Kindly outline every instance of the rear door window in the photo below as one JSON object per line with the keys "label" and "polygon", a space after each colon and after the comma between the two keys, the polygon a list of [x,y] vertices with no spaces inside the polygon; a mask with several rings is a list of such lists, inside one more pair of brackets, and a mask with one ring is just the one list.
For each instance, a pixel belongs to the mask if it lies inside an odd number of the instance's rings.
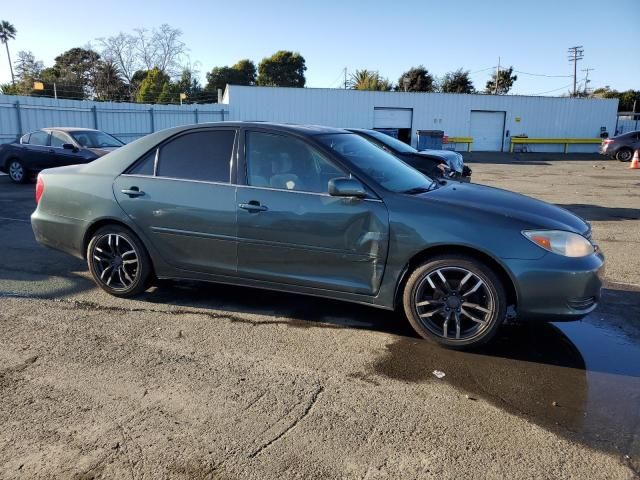
{"label": "rear door window", "polygon": [[46,146],[48,143],[49,138],[49,134],[43,131],[37,131],[30,134],[29,143],[30,145],[41,146]]}
{"label": "rear door window", "polygon": [[168,142],[160,148],[157,172],[157,176],[181,179],[213,182],[230,183],[230,177],[232,153],[236,132],[232,130],[207,130],[182,135]]}

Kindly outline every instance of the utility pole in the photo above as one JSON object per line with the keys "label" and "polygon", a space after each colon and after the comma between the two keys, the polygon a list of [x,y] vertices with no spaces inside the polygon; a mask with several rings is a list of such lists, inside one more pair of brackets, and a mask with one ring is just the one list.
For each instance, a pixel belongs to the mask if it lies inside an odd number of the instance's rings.
{"label": "utility pole", "polygon": [[500,57],[498,57],[498,61],[496,73],[495,83],[494,90],[494,94],[497,95],[498,93],[498,87],[500,71]]}
{"label": "utility pole", "polygon": [[596,70],[593,68],[588,68],[588,67],[580,71],[585,72],[585,79],[584,92],[585,96],[587,95],[588,91],[588,83],[591,81],[587,78],[589,78],[589,72]]}
{"label": "utility pole", "polygon": [[583,59],[584,53],[583,46],[575,46],[568,49],[569,56],[568,58],[570,62],[573,62],[573,96],[575,97],[577,93],[577,62]]}
{"label": "utility pole", "polygon": [[344,88],[346,91],[347,87],[347,67],[345,67],[344,70]]}

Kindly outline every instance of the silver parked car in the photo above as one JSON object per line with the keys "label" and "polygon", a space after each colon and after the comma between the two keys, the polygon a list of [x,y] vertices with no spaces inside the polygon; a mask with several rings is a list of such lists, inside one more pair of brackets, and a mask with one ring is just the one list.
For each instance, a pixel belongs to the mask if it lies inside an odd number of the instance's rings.
{"label": "silver parked car", "polygon": [[615,136],[615,137],[604,139],[601,145],[600,154],[615,158],[620,161],[627,162],[631,160],[635,151],[640,150],[640,130],[638,130]]}

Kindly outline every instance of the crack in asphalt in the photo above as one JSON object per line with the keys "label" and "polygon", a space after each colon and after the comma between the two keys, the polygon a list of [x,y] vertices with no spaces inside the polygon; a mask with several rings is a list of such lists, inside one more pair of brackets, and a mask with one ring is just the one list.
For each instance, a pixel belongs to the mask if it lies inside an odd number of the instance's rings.
{"label": "crack in asphalt", "polygon": [[123,313],[144,313],[161,314],[173,316],[190,315],[199,315],[208,317],[212,319],[221,319],[236,323],[248,324],[255,327],[269,325],[282,325],[307,328],[313,327],[339,329],[348,328],[343,326],[314,321],[290,320],[258,321],[231,314],[221,314],[199,310],[182,309],[166,310],[135,307],[128,308],[116,306],[101,305],[96,302],[83,300],[73,300],[61,298],[54,298],[43,296],[18,293],[19,292],[0,292],[0,298],[12,298],[51,301],[71,306],[74,309],[80,309],[92,311]]}
{"label": "crack in asphalt", "polygon": [[307,417],[317,402],[324,389],[323,385],[318,385],[318,387],[312,394],[309,401],[305,407],[301,415],[294,419],[294,421],[287,428],[270,440],[262,445],[248,456],[248,458],[254,458],[265,450],[267,449],[294,429],[303,419]]}

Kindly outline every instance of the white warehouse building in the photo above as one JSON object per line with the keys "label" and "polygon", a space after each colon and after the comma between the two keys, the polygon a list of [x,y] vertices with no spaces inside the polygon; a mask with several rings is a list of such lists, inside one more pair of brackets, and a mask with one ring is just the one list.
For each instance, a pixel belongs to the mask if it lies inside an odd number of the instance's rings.
{"label": "white warehouse building", "polygon": [[[288,88],[227,85],[221,102],[229,106],[229,120],[271,121],[288,123],[315,124],[348,128],[367,128],[392,130],[402,139],[417,147],[418,130],[441,130],[449,137],[473,137],[472,151],[509,151],[511,136],[525,136],[532,138],[599,138],[604,131],[612,136],[616,126],[618,100],[614,99],[594,99],[505,95],[385,92],[313,88]],[[528,148],[535,151],[563,151],[563,145],[545,144]],[[597,151],[598,144],[577,145],[570,146],[570,151],[583,152]],[[466,149],[466,145],[458,144],[457,149]]]}

